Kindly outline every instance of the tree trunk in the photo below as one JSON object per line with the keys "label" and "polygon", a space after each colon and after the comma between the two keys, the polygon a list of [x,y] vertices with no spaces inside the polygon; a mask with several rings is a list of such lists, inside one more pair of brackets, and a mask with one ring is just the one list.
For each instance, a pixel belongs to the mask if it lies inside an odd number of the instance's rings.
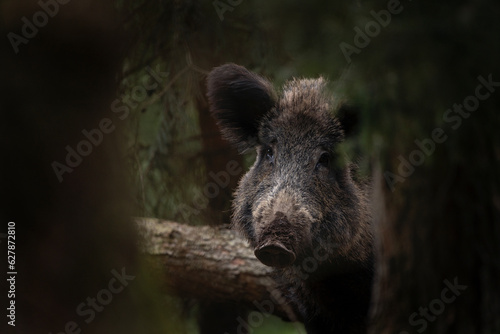
{"label": "tree trunk", "polygon": [[[231,210],[230,205],[233,191],[237,186],[238,182],[244,171],[242,156],[226,141],[222,139],[219,129],[214,119],[209,112],[209,107],[205,97],[206,92],[205,77],[200,83],[200,95],[196,99],[196,104],[203,147],[203,157],[205,162],[206,174],[205,184],[214,183],[213,175],[219,175],[222,173],[229,177],[227,180],[223,178],[219,180],[219,191],[216,196],[209,198],[209,204],[205,216],[210,225],[230,224],[230,220]],[[239,174],[233,175],[226,173],[228,161],[235,161],[240,170]]]}
{"label": "tree trunk", "polygon": [[290,308],[285,305],[277,290],[274,281],[270,278],[271,268],[260,263],[256,258],[247,243],[232,230],[205,226],[195,227],[183,224],[149,218],[138,218],[136,221],[142,236],[142,251],[149,256],[153,266],[164,273],[164,283],[169,291],[181,297],[194,298],[215,303],[216,305],[231,304],[234,310],[236,305],[259,311],[264,310],[285,320],[298,320]]}
{"label": "tree trunk", "polygon": [[[200,93],[196,100],[200,131],[202,140],[206,173],[205,185],[214,184],[214,174],[218,181],[219,191],[217,195],[209,198],[209,203],[205,215],[208,224],[213,225],[230,224],[231,209],[230,206],[233,191],[236,187],[239,179],[244,169],[242,166],[243,159],[234,148],[230,147],[229,143],[221,138],[220,132],[214,119],[210,114],[208,104],[206,100],[206,87],[204,79],[200,82]],[[239,325],[236,321],[239,317],[246,318],[247,310],[243,307],[235,307],[235,305],[220,303],[205,302],[200,305],[198,318],[198,325],[200,329],[200,334],[223,333],[236,334]],[[239,168],[240,172],[238,175],[231,175],[231,173],[227,173],[227,166],[229,161],[234,161]],[[214,317],[214,313],[225,316],[218,316]]]}
{"label": "tree trunk", "polygon": [[371,43],[376,44],[362,51],[358,60],[366,59],[361,68],[366,82],[371,82],[373,97],[370,117],[372,134],[376,131],[380,161],[376,179],[377,218],[375,224],[378,241],[378,273],[374,293],[373,324],[370,333],[384,334],[401,333],[500,333],[500,327],[500,172],[499,99],[500,74],[498,63],[500,52],[497,34],[499,27],[500,4],[491,2],[446,1],[438,3],[404,3],[404,11]]}

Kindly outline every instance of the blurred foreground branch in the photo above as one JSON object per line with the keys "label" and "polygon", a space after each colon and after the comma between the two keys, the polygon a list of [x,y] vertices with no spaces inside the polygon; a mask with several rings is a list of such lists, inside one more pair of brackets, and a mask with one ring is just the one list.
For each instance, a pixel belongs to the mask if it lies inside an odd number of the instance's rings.
{"label": "blurred foreground branch", "polygon": [[235,231],[207,226],[196,227],[178,223],[150,218],[136,218],[143,241],[141,247],[142,251],[150,257],[153,266],[164,274],[163,279],[168,290],[181,297],[193,298],[242,305],[254,310],[267,312],[286,320],[298,320],[289,306],[284,303],[280,295],[276,295],[275,284],[270,276],[271,268],[265,266],[257,260],[248,244]]}

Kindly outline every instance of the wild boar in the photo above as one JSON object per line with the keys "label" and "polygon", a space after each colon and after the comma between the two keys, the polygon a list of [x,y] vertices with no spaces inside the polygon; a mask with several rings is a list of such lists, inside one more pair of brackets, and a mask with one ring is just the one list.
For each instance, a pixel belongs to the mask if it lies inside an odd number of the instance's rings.
{"label": "wild boar", "polygon": [[226,64],[212,70],[208,77],[207,88],[210,110],[217,121],[223,136],[241,151],[256,149],[257,154],[255,163],[239,182],[233,203],[232,223],[247,238],[259,260],[264,264],[275,268],[275,277],[283,294],[303,320],[308,333],[364,333],[366,329],[374,267],[372,221],[370,210],[370,187],[368,181],[359,181],[354,163],[341,163],[345,159],[337,147],[345,138],[347,119],[342,119],[337,110],[332,110],[332,101],[326,92],[324,79],[294,79],[285,84],[281,94],[277,94],[269,81],[236,64]]}

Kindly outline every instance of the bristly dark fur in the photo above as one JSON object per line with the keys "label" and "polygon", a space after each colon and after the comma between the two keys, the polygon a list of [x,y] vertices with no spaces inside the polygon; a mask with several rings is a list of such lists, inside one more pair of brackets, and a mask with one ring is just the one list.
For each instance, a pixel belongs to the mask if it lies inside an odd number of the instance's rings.
{"label": "bristly dark fur", "polygon": [[233,204],[233,223],[249,241],[259,255],[260,250],[271,244],[274,250],[259,259],[276,268],[274,277],[281,287],[281,291],[303,320],[308,333],[363,333],[366,329],[366,319],[369,306],[373,273],[373,240],[369,196],[370,190],[368,182],[359,182],[353,175],[352,164],[342,165],[335,162],[340,156],[337,147],[355,127],[352,109],[344,109],[337,117],[325,89],[324,79],[295,79],[286,84],[278,99],[269,82],[237,65],[229,64],[215,69],[210,73],[208,95],[212,113],[217,120],[223,134],[240,149],[257,148],[257,158],[255,163],[239,183]]}

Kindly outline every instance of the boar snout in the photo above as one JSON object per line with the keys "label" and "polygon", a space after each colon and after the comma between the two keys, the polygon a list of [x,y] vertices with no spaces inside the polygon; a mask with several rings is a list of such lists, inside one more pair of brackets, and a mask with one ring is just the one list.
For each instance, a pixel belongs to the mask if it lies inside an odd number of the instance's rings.
{"label": "boar snout", "polygon": [[296,258],[295,254],[289,249],[279,242],[272,242],[256,248],[254,253],[259,260],[264,264],[268,266],[281,268],[286,267],[292,265]]}
{"label": "boar snout", "polygon": [[254,253],[259,260],[264,264],[268,266],[281,268],[292,265],[296,259],[296,255],[294,251],[297,242],[297,238],[289,221],[284,213],[280,212],[276,212],[274,220],[270,223],[262,230],[257,247],[255,248]]}

